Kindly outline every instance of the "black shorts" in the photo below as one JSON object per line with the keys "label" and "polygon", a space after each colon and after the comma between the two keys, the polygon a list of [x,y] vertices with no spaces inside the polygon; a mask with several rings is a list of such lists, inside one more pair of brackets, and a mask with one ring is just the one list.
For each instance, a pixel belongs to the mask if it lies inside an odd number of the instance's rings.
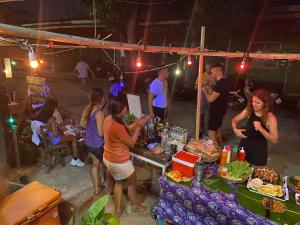
{"label": "black shorts", "polygon": [[210,112],[208,126],[208,130],[215,131],[217,131],[220,127],[221,129],[223,119],[226,113],[226,111],[217,111],[219,112],[211,113]]}
{"label": "black shorts", "polygon": [[104,147],[103,149],[103,147],[95,148],[94,148],[87,146],[86,147],[88,151],[89,152],[93,155],[98,159],[101,161],[103,160]]}
{"label": "black shorts", "polygon": [[155,117],[159,117],[161,120],[165,120],[167,116],[167,108],[161,108],[153,106],[153,110]]}

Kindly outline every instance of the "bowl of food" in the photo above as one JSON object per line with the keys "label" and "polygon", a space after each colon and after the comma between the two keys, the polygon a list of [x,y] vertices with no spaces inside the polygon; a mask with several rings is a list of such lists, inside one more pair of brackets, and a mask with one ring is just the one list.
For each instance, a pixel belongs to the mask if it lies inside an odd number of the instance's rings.
{"label": "bowl of food", "polygon": [[289,177],[289,179],[288,184],[291,189],[296,193],[300,194],[300,176],[293,176]]}
{"label": "bowl of food", "polygon": [[218,170],[218,174],[223,178],[234,183],[245,183],[251,176],[253,172],[253,170],[248,162],[240,161],[236,161],[228,163],[223,167],[220,167]]}

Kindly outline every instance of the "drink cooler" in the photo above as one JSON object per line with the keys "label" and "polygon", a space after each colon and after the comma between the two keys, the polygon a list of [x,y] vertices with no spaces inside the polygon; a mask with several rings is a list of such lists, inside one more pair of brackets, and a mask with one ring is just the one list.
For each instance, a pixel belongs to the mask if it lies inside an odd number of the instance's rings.
{"label": "drink cooler", "polygon": [[61,193],[51,188],[39,183],[34,181],[14,193],[7,196],[0,204],[0,225],[23,225],[27,224],[32,225],[60,225],[60,221],[57,206],[60,201],[61,197]]}
{"label": "drink cooler", "polygon": [[201,157],[194,154],[183,151],[179,151],[179,152],[173,155],[172,158],[172,166],[173,170],[177,170],[181,172],[184,176],[190,177],[194,176],[195,173],[194,170],[195,163],[201,159]]}

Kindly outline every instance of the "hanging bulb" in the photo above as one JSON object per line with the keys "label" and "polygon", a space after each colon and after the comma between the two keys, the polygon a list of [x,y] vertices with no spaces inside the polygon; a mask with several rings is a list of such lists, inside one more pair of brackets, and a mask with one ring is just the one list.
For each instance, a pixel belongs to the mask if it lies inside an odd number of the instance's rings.
{"label": "hanging bulb", "polygon": [[37,60],[34,52],[33,49],[30,49],[29,53],[28,53],[30,65],[33,69],[36,69],[37,68],[39,64]]}
{"label": "hanging bulb", "polygon": [[141,62],[140,52],[138,52],[138,57],[137,58],[136,65],[139,69],[142,65],[142,60]]}
{"label": "hanging bulb", "polygon": [[188,65],[192,65],[192,62],[191,57],[192,56],[188,55],[187,62]]}
{"label": "hanging bulb", "polygon": [[243,60],[240,65],[240,68],[241,70],[245,69],[245,61]]}
{"label": "hanging bulb", "polygon": [[178,64],[177,63],[177,67],[175,71],[175,75],[177,75],[177,76],[181,74],[181,71]]}

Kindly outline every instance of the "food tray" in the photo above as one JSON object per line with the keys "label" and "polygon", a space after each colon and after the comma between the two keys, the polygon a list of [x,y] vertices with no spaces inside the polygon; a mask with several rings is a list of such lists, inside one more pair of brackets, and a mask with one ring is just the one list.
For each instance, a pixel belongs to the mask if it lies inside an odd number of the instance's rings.
{"label": "food tray", "polygon": [[[287,186],[287,176],[283,177],[283,182],[282,186],[283,190],[283,196],[281,197],[275,197],[271,195],[269,195],[265,193],[258,192],[257,190],[251,188],[250,185],[250,181],[253,179],[249,179],[247,185],[247,189],[248,187],[249,191],[265,196],[276,200],[283,201],[288,201],[289,199],[289,192]],[[264,184],[267,184],[265,181]]]}

